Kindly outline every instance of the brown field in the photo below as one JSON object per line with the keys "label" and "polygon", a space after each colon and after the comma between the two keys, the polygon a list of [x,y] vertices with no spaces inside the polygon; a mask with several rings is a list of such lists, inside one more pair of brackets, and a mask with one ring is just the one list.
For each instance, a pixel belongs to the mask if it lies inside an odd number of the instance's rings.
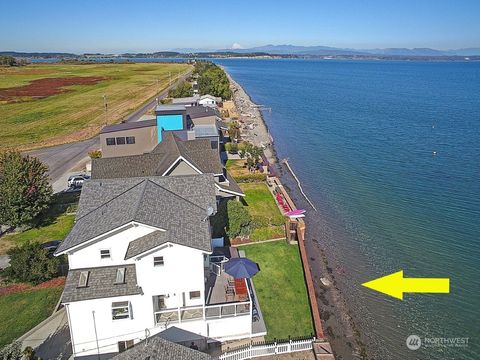
{"label": "brown field", "polygon": [[32,97],[39,98],[43,98],[73,90],[66,89],[67,86],[80,85],[93,85],[103,80],[108,80],[108,77],[88,76],[86,77],[51,78],[46,78],[34,80],[25,85],[10,88],[0,89],[0,101],[4,100],[9,101],[27,100]]}

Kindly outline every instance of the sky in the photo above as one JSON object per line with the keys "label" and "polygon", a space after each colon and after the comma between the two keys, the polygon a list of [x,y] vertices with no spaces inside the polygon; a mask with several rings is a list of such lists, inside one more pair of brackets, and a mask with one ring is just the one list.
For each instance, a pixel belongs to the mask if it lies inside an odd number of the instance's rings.
{"label": "sky", "polygon": [[219,49],[260,46],[270,44],[317,45],[363,49],[393,47],[429,47],[443,50],[471,47],[480,47],[480,0],[288,0],[228,0],[222,1],[154,0],[23,0],[19,1],[2,1],[0,8],[0,51],[50,52],[54,51],[79,53],[90,52],[116,53],[127,52],[149,52],[185,48]]}

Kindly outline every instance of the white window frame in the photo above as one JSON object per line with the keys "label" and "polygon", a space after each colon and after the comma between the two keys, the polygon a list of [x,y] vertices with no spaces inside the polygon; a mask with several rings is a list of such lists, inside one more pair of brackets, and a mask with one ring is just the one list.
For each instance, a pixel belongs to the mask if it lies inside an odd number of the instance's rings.
{"label": "white window frame", "polygon": [[[79,277],[78,288],[83,288],[88,287],[88,285],[89,275],[90,271],[81,271]],[[85,280],[85,282],[83,283],[79,282],[82,280],[82,276]]]}
{"label": "white window frame", "polygon": [[[131,319],[131,305],[130,301],[121,301],[119,302],[112,302],[111,308],[112,312],[112,321],[123,320]],[[114,310],[121,310],[119,309],[127,310],[126,312],[115,314],[114,315]],[[117,316],[120,314],[120,317],[115,318],[115,316]]]}
{"label": "white window frame", "polygon": [[[124,267],[119,267],[118,269],[117,267],[115,282],[114,284],[116,285],[121,284],[125,284],[126,272],[126,268]],[[119,280],[119,276],[121,276],[120,282]]]}

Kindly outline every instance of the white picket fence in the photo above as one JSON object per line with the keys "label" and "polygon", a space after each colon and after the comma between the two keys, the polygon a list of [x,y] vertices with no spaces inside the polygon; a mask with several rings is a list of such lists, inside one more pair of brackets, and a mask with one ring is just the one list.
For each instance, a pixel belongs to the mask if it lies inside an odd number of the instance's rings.
{"label": "white picket fence", "polygon": [[264,356],[288,353],[300,351],[312,350],[315,339],[314,337],[309,339],[295,340],[291,340],[266,344],[254,344],[238,349],[223,353],[219,358],[221,360],[241,360]]}

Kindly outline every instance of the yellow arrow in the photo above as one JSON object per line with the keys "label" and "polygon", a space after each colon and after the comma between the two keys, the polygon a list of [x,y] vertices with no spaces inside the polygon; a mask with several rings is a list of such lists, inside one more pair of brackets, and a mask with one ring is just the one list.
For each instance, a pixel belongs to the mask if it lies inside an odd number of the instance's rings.
{"label": "yellow arrow", "polygon": [[405,292],[414,293],[450,293],[450,282],[448,278],[403,278],[403,270],[397,272],[362,284],[363,286],[399,299],[403,301],[403,295]]}

